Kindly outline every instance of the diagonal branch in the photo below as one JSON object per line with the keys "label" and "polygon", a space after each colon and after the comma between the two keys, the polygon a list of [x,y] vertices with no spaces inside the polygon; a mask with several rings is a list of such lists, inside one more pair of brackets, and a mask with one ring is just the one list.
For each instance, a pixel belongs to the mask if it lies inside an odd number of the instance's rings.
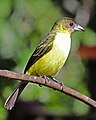
{"label": "diagonal branch", "polygon": [[[56,90],[66,94],[75,98],[95,108],[96,108],[96,101],[95,101],[88,97],[75,90],[72,89],[66,86],[63,87],[63,90],[60,84],[55,82],[51,80],[44,82],[46,81],[42,78],[35,76],[30,75],[26,75],[24,74],[11,71],[5,70],[0,70],[0,76],[3,77],[9,78],[18,80],[30,82],[35,83],[41,85],[48,86],[46,87],[52,88]],[[11,79],[7,79],[9,80]]]}

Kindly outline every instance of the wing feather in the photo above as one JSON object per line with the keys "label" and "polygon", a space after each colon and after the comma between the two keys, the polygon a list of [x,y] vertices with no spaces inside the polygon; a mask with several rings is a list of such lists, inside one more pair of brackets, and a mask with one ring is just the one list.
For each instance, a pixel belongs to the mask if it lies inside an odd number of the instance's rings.
{"label": "wing feather", "polygon": [[53,41],[55,37],[56,33],[50,32],[52,33],[50,33],[45,37],[44,41],[41,42],[37,47],[31,56],[28,62],[24,71],[25,74],[27,70],[38,60],[43,56],[46,54],[52,49]]}

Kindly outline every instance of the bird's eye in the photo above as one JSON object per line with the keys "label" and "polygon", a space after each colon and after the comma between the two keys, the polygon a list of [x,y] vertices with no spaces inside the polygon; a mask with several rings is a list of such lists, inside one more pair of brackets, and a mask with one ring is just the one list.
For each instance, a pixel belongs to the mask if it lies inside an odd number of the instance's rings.
{"label": "bird's eye", "polygon": [[74,24],[75,23],[71,22],[68,24],[72,27]]}

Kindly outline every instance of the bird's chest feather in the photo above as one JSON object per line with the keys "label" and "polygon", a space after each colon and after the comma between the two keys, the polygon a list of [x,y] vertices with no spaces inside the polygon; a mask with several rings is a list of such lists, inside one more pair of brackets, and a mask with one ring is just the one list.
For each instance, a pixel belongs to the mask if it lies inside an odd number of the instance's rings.
{"label": "bird's chest feather", "polygon": [[57,73],[64,64],[69,54],[70,49],[71,45],[71,43],[70,34],[58,33],[57,34],[54,41],[52,49],[47,55],[50,56],[50,59],[47,59],[46,63],[47,62],[49,66],[48,67],[49,71],[51,71],[52,69],[53,73],[52,72],[53,75]]}
{"label": "bird's chest feather", "polygon": [[66,58],[67,58],[70,50],[71,45],[71,41],[70,34],[68,33],[64,34],[66,33],[57,33],[56,37],[55,38],[53,46],[55,47],[53,47],[54,49],[54,50],[58,56],[59,57],[60,56]]}

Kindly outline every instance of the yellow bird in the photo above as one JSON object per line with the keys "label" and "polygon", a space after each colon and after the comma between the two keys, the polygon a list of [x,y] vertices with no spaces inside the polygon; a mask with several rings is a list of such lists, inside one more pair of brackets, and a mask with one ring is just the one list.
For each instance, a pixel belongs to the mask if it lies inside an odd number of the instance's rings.
{"label": "yellow bird", "polygon": [[[79,25],[72,19],[67,17],[63,17],[55,22],[52,28],[49,33],[48,33],[44,39],[37,47],[30,58],[28,62],[24,71],[24,73],[28,75],[45,76],[50,77],[56,75],[60,69],[61,69],[65,62],[68,57],[70,51],[71,45],[71,34],[75,31],[84,31],[84,28]],[[29,82],[20,82],[17,86],[15,90],[13,92],[7,99],[5,103],[5,107],[9,110],[11,110],[15,103],[18,97],[21,93],[25,87],[28,83]]]}

